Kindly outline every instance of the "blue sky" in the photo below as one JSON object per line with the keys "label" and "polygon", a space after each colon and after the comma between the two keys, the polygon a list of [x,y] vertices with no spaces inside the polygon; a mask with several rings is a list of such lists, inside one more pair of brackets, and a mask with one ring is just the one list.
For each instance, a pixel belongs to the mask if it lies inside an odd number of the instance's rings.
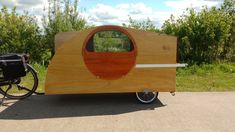
{"label": "blue sky", "polygon": [[[224,1],[222,0],[80,0],[79,5],[79,9],[83,11],[79,14],[87,20],[89,24],[98,25],[105,25],[109,24],[116,25],[122,25],[122,23],[128,23],[128,17],[131,16],[133,20],[141,21],[149,18],[157,27],[161,27],[165,20],[167,20],[170,16],[172,14],[177,17],[181,15],[185,10],[186,8],[190,7],[194,8],[200,12],[201,7],[206,5],[207,7],[218,6]],[[10,8],[16,5],[18,13],[25,10],[36,16],[40,25],[41,19],[44,13],[43,8],[48,6],[47,0],[0,0],[0,6],[5,5]]]}

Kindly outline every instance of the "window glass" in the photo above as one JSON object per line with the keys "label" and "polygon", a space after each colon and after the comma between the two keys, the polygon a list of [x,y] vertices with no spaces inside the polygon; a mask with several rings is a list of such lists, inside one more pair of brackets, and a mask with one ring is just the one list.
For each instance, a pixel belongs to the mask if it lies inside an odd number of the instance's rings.
{"label": "window glass", "polygon": [[109,30],[105,30],[107,31],[101,31],[94,34],[90,39],[87,44],[86,49],[91,52],[129,52],[133,50],[133,45],[131,41],[128,36],[123,33],[119,31]]}

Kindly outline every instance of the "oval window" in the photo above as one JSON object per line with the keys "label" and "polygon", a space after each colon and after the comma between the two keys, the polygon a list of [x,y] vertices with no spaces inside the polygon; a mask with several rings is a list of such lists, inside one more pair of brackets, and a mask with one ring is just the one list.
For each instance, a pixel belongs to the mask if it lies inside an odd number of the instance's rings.
{"label": "oval window", "polygon": [[132,38],[128,33],[128,32],[121,28],[115,29],[110,28],[106,29],[107,27],[103,26],[103,28],[100,27],[93,31],[88,37],[84,43],[83,54],[84,61],[89,71],[99,78],[108,80],[112,80],[120,78],[125,75],[134,67],[136,58],[136,47],[133,39],[130,38]]}

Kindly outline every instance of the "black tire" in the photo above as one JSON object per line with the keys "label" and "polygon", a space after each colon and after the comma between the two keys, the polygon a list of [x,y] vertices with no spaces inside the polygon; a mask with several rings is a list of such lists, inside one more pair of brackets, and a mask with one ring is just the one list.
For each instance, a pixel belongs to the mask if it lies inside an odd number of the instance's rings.
{"label": "black tire", "polygon": [[[14,84],[3,86],[1,86],[0,91],[3,95],[6,94],[6,97],[12,99],[23,99],[28,97],[32,95],[36,90],[38,86],[38,78],[37,73],[28,63],[27,65],[27,71],[26,76],[20,78],[20,82],[18,84]],[[12,87],[7,93],[5,92],[9,86],[13,86]],[[25,81],[27,77],[28,79],[30,76],[32,80],[27,79],[27,82]],[[28,84],[27,85],[27,86],[24,85]]]}
{"label": "black tire", "polygon": [[150,92],[136,92],[136,96],[139,101],[144,104],[149,104],[153,102],[157,99],[158,95],[158,92],[152,92],[148,91]]}

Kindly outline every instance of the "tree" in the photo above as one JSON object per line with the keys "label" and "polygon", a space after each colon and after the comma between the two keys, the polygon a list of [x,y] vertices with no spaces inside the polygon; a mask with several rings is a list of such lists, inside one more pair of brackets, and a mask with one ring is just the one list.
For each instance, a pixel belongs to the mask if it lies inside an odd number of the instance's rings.
{"label": "tree", "polygon": [[157,28],[149,18],[148,18],[145,20],[138,22],[140,21],[134,20],[129,16],[129,23],[127,24],[123,23],[122,25],[125,27],[137,29],[148,31],[159,32],[161,31],[158,29]]}
{"label": "tree", "polygon": [[176,19],[173,16],[163,24],[162,29],[163,33],[175,35],[179,38],[179,58],[181,62],[194,63],[198,64],[205,63],[210,63],[214,62],[220,58],[223,52],[223,48],[226,40],[230,37],[230,31],[232,22],[232,18],[225,11],[217,9],[215,6],[209,9],[206,7],[204,7],[201,12],[197,12],[193,9],[188,9],[185,14],[183,14],[180,18]]}
{"label": "tree", "polygon": [[47,49],[51,52],[52,56],[54,53],[54,36],[59,32],[74,31],[78,31],[83,29],[87,27],[87,24],[85,20],[79,15],[78,6],[78,0],[74,0],[74,3],[71,3],[71,0],[48,0],[49,5],[48,12],[47,16],[44,16],[43,19],[43,23],[46,45],[47,45]]}
{"label": "tree", "polygon": [[235,1],[233,0],[225,0],[222,6],[221,5],[221,10],[225,12],[232,18],[232,22],[230,30],[231,35],[229,37],[225,42],[225,45],[224,45],[222,57],[225,59],[228,59],[234,56],[235,52]]}
{"label": "tree", "polygon": [[29,16],[27,12],[26,12],[21,15],[17,14],[16,12],[16,8],[13,8],[10,12],[5,5],[1,10],[0,15],[0,40],[1,38],[3,42],[4,43],[0,45],[0,54],[15,53],[29,53],[31,56],[33,61],[41,62],[42,58],[43,55],[44,57],[44,47],[43,42],[38,25],[37,26],[36,18],[32,16]]}

